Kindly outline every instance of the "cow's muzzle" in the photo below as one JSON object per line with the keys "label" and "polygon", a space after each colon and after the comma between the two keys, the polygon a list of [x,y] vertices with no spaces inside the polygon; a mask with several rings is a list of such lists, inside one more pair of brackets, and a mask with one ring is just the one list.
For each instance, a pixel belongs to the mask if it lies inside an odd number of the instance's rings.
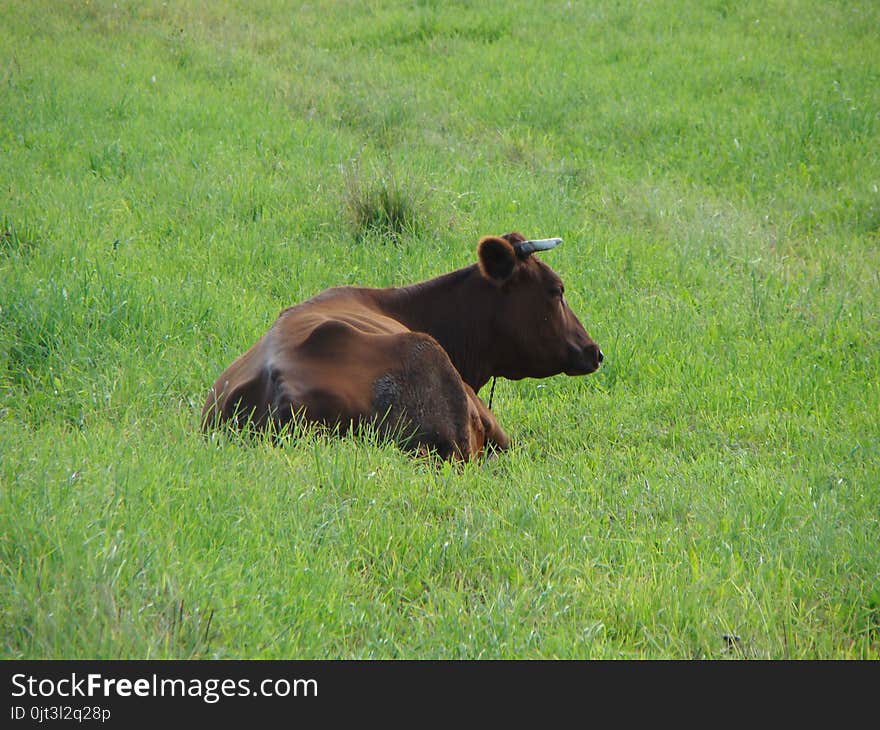
{"label": "cow's muzzle", "polygon": [[592,373],[596,371],[604,359],[604,355],[598,345],[594,343],[591,343],[582,348],[572,348],[573,352],[570,361],[570,366],[565,372],[569,375],[583,375]]}

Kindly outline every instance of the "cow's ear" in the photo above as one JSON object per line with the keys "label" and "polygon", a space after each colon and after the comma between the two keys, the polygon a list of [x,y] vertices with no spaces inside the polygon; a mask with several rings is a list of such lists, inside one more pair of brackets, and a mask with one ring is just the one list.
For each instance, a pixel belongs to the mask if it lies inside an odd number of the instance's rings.
{"label": "cow's ear", "polygon": [[499,284],[507,280],[512,274],[517,262],[516,254],[513,246],[508,240],[494,236],[486,236],[480,240],[477,249],[480,271],[485,277]]}

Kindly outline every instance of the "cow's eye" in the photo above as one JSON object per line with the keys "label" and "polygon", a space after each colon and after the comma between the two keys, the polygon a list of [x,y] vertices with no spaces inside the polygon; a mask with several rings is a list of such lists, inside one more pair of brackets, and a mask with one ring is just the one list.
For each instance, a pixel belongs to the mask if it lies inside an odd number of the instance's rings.
{"label": "cow's eye", "polygon": [[560,285],[554,287],[550,289],[549,293],[550,293],[551,297],[556,298],[562,298],[564,294],[564,286]]}

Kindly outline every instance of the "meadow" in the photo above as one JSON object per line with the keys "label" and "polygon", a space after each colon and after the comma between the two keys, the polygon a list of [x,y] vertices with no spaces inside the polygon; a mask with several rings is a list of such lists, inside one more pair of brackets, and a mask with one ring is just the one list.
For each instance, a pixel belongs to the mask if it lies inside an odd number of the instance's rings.
{"label": "meadow", "polygon": [[[615,2],[172,2],[0,0],[0,573],[0,656],[7,658],[426,658],[879,659],[880,652],[880,17],[874,0]],[[457,467],[412,457],[367,435],[338,438],[307,431],[284,445],[199,434],[199,413],[213,378],[266,330],[281,309],[336,284],[391,286],[419,281],[474,263],[478,237],[512,230],[565,242],[542,257],[565,279],[567,299],[607,357],[594,376],[497,382],[493,409],[515,445],[500,458]]]}

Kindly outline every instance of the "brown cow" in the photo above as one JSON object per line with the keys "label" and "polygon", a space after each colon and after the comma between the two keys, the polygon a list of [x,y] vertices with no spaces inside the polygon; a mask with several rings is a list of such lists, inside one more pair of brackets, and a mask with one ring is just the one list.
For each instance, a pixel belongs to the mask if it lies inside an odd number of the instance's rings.
{"label": "brown cow", "polygon": [[477,393],[494,375],[512,379],[547,377],[559,373],[579,375],[595,372],[604,356],[566,303],[561,278],[533,254],[556,246],[562,239],[528,241],[517,232],[498,237],[488,236],[478,241],[478,263],[415,285],[396,288],[341,287],[329,289],[302,303],[283,310],[268,332],[224,371],[212,387],[201,417],[204,429],[225,422],[259,428],[280,428],[295,418],[347,429],[370,422],[405,448],[436,451],[442,458],[467,460],[475,457],[487,446],[506,449],[510,440]]}

